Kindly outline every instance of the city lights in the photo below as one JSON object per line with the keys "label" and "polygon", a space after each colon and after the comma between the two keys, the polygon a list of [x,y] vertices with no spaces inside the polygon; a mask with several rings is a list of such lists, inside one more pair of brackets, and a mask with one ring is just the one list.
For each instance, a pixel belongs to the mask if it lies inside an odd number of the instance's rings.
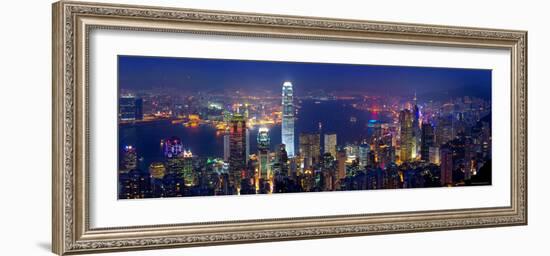
{"label": "city lights", "polygon": [[[491,184],[491,99],[478,92],[464,92],[438,95],[443,78],[435,78],[431,88],[406,79],[398,86],[383,84],[385,79],[367,80],[373,84],[363,88],[346,86],[350,81],[341,76],[342,80],[330,79],[321,72],[308,73],[296,80],[270,79],[236,71],[240,77],[255,77],[242,80],[242,84],[253,83],[243,88],[225,88],[205,78],[208,84],[189,90],[183,85],[177,89],[138,87],[131,85],[121,85],[118,119],[119,129],[119,199],[287,193],[437,187],[449,187]],[[490,71],[462,71],[490,76]],[[381,67],[397,73],[406,68]],[[298,64],[278,63],[288,70]],[[329,75],[345,74],[352,77],[357,71],[348,71]],[[229,63],[237,71],[242,62]],[[490,82],[481,84],[490,89]],[[254,68],[264,65],[256,62]],[[323,79],[329,79],[330,83],[323,83]],[[430,69],[431,74],[438,69]]]}

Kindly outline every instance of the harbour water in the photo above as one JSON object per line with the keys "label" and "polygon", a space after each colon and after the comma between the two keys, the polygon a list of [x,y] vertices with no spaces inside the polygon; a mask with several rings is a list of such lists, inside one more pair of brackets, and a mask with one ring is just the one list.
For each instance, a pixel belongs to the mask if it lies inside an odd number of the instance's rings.
{"label": "harbour water", "polygon": [[[194,155],[201,157],[210,157],[223,158],[223,135],[217,133],[216,128],[209,125],[201,125],[197,127],[186,127],[181,124],[174,124],[167,121],[161,122],[142,123],[138,125],[125,125],[119,126],[119,157],[125,145],[131,145],[136,147],[138,156],[140,158],[139,165],[140,170],[146,171],[150,163],[163,160],[161,145],[161,140],[175,136],[180,138],[185,148],[191,150]],[[371,132],[367,124],[373,120],[384,122],[389,121],[387,116],[381,113],[358,110],[351,105],[356,102],[349,100],[335,100],[325,101],[306,100],[300,101],[295,124],[295,138],[296,152],[298,152],[299,134],[304,133],[321,132],[321,134],[336,133],[338,145],[344,145],[348,143],[357,143],[369,137]],[[281,142],[281,125],[268,126],[272,150]],[[251,154],[256,151],[258,127],[253,127],[249,133],[250,150]],[[321,137],[321,147],[324,142]]]}

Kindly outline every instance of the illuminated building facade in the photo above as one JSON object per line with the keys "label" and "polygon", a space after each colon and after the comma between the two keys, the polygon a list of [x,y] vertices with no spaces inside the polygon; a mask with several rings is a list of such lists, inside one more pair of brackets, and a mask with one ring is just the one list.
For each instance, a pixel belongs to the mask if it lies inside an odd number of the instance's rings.
{"label": "illuminated building facade", "polygon": [[124,150],[122,164],[120,171],[126,173],[137,168],[137,154],[136,150],[133,146],[129,145],[128,145],[124,147]]}
{"label": "illuminated building facade", "polygon": [[184,150],[183,145],[181,141],[178,137],[172,137],[163,141],[163,152],[165,157],[168,158],[173,158],[178,156],[182,154]]}
{"label": "illuminated building facade", "polygon": [[358,146],[354,144],[347,144],[344,148],[347,158],[347,162],[350,163],[354,162],[358,160]]}
{"label": "illuminated building facade", "polygon": [[193,155],[191,151],[189,150],[184,150],[182,154],[183,167],[182,172],[182,176],[184,180],[185,185],[188,186],[192,186],[196,184],[196,176],[193,167]]}
{"label": "illuminated building facade", "polygon": [[433,164],[439,165],[440,163],[440,148],[438,147],[430,147],[429,150],[429,162]]}
{"label": "illuminated building facade", "polygon": [[164,176],[166,172],[166,169],[163,163],[161,162],[154,162],[150,164],[149,168],[149,172],[152,178],[155,179],[162,179]]}
{"label": "illuminated building facade", "polygon": [[143,101],[141,98],[137,98],[133,96],[126,95],[119,98],[119,116],[120,120],[125,121],[134,121],[143,119]]}
{"label": "illuminated building facade", "polygon": [[452,185],[453,181],[453,154],[452,150],[449,146],[445,145],[440,148],[440,173],[441,171],[440,177],[441,185],[443,186],[448,185]]}
{"label": "illuminated building facade", "polygon": [[359,146],[358,155],[358,161],[360,168],[364,168],[368,165],[369,159],[370,146],[367,144],[362,144]]}
{"label": "illuminated building facade", "polygon": [[435,139],[434,134],[434,130],[432,125],[428,123],[423,123],[422,126],[421,148],[421,159],[427,162],[431,161],[430,160],[430,147],[433,147],[435,142],[434,139]]}
{"label": "illuminated building facade", "polygon": [[258,162],[260,178],[268,179],[271,175],[270,157],[269,154],[270,143],[269,130],[265,127],[260,127],[257,137],[258,155]]}
{"label": "illuminated building facade", "polygon": [[291,82],[287,81],[283,83],[282,92],[282,144],[285,144],[286,150],[288,157],[292,158],[295,156],[294,135],[295,127],[294,129],[295,119],[295,114],[293,98],[293,86]]}
{"label": "illuminated building facade", "polygon": [[235,187],[240,187],[241,178],[246,171],[247,156],[246,153],[246,121],[242,114],[235,114],[232,118],[230,122],[229,133],[229,148],[230,152],[229,157],[230,179]]}
{"label": "illuminated building facade", "polygon": [[439,118],[438,117],[438,122],[435,130],[436,140],[437,145],[440,146],[452,140],[455,136],[454,129],[453,130],[454,117],[451,115],[447,115]]}
{"label": "illuminated building facade", "polygon": [[230,138],[229,134],[224,134],[223,139],[223,158],[225,162],[227,162],[229,161],[230,151]]}
{"label": "illuminated building facade", "polygon": [[413,143],[413,147],[412,158],[415,159],[417,158],[421,151],[421,138],[422,134],[421,131],[420,116],[420,112],[419,108],[417,104],[417,99],[416,92],[415,92],[413,101],[412,112],[412,127]]}
{"label": "illuminated building facade", "polygon": [[[309,80],[304,76],[285,76],[300,78],[296,88],[280,76],[270,78],[266,72],[257,72],[267,76],[253,82],[212,84],[213,80],[205,78],[200,82],[200,75],[210,76],[216,72],[198,74],[182,88],[163,87],[164,80],[146,81],[149,85],[126,88],[121,84],[119,99],[118,158],[119,198],[129,198],[277,193],[294,193],[308,191],[338,191],[424,187],[484,185],[491,184],[491,94],[485,95],[476,89],[461,91],[439,79],[432,85],[403,78],[403,85],[368,82],[371,76],[361,76],[366,80],[355,90],[345,79],[336,83],[321,83],[317,73],[304,73],[318,80]],[[400,96],[415,84],[422,85],[421,102],[411,95]],[[239,76],[248,78],[256,74],[247,69],[231,69],[230,76],[243,71]],[[453,89],[444,95],[434,95],[446,89]],[[383,92],[373,86],[387,86]],[[475,97],[461,96],[471,91]],[[310,63],[292,64],[295,68]],[[158,145],[159,138],[171,138],[163,141]],[[484,71],[488,79],[491,71]]]}
{"label": "illuminated building facade", "polygon": [[290,168],[289,163],[289,159],[287,154],[285,145],[283,144],[279,144],[276,149],[275,152],[275,157],[273,162],[273,166],[272,170],[276,173],[278,173],[284,175],[292,176],[293,174],[295,175],[296,173],[292,173],[293,170]]}
{"label": "illuminated building facade", "polygon": [[346,177],[346,165],[347,155],[345,150],[340,150],[338,151],[337,152],[337,159],[336,157],[337,163],[337,180],[342,179]]}
{"label": "illuminated building facade", "polygon": [[337,134],[324,134],[324,153],[329,153],[332,155],[330,156],[336,157],[337,145]]}
{"label": "illuminated building facade", "polygon": [[320,134],[316,133],[301,133],[299,137],[299,144],[300,154],[303,159],[304,168],[308,168],[314,166],[320,162]]}
{"label": "illuminated building facade", "polygon": [[400,160],[403,162],[407,162],[412,160],[413,156],[414,145],[413,138],[413,130],[412,132],[413,126],[412,114],[409,110],[405,109],[400,112],[399,118],[400,124]]}
{"label": "illuminated building facade", "polygon": [[163,151],[166,159],[166,174],[170,174],[179,175],[183,172],[183,159],[182,155],[183,151],[183,145],[181,141],[178,137],[171,137],[171,138],[164,140],[164,147]]}
{"label": "illuminated building facade", "polygon": [[119,175],[119,198],[124,199],[131,199],[146,198],[150,197],[151,193],[151,181],[150,177],[145,175],[141,175],[140,171],[134,168],[133,170]]}

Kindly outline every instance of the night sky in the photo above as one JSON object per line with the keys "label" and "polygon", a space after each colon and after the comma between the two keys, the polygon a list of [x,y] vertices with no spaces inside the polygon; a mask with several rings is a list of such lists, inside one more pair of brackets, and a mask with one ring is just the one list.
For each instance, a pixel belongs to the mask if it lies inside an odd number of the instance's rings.
{"label": "night sky", "polygon": [[443,95],[447,97],[460,96],[473,96],[491,100],[491,70],[444,68],[337,64],[263,61],[233,60],[131,56],[119,56],[119,87],[124,90],[134,90],[158,88],[180,88],[184,91],[202,90],[202,91],[227,89],[253,92],[269,91],[280,93],[282,83],[287,80],[293,83],[296,94],[302,94],[308,91],[321,89],[327,92],[353,92],[374,94],[382,96],[387,95],[405,96],[410,95],[416,91],[420,98],[424,95],[431,98]]}

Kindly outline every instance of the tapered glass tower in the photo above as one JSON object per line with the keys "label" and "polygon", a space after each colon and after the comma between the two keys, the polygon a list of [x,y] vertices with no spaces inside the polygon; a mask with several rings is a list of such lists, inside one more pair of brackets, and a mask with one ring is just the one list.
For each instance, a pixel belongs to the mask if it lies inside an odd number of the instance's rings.
{"label": "tapered glass tower", "polygon": [[294,127],[295,117],[293,99],[293,86],[291,82],[287,81],[283,83],[282,92],[282,105],[283,109],[282,114],[282,142],[285,146],[288,157],[295,157],[294,134]]}

